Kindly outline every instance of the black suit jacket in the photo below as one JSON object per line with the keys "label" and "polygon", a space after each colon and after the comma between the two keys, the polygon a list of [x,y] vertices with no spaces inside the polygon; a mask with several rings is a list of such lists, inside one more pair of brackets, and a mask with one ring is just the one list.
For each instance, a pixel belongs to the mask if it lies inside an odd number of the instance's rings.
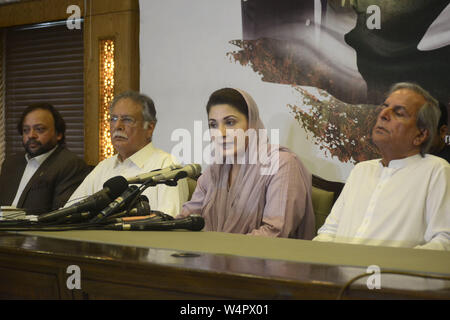
{"label": "black suit jacket", "polygon": [[450,163],[450,145],[445,145],[443,149],[436,153],[433,154],[435,155],[442,158],[446,160]]}
{"label": "black suit jacket", "polygon": [[[43,162],[25,187],[16,207],[26,209],[27,214],[39,214],[52,211],[63,206],[75,190],[84,179],[90,170],[83,160],[64,147],[58,146],[56,150]],[[23,152],[6,158],[0,174],[0,205],[11,205],[14,199],[27,163]]]}

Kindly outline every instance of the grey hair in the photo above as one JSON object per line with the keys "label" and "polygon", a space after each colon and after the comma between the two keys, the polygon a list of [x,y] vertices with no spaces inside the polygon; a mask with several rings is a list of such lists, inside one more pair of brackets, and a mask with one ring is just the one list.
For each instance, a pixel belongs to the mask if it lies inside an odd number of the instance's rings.
{"label": "grey hair", "polygon": [[420,107],[417,116],[416,126],[421,130],[428,130],[428,136],[426,140],[421,144],[420,148],[420,152],[422,156],[429,151],[432,145],[437,129],[441,113],[439,108],[439,104],[437,100],[431,96],[431,94],[420,86],[418,84],[406,82],[401,82],[393,85],[390,89],[387,95],[389,96],[391,94],[395,91],[402,89],[407,89],[412,91],[423,96],[426,102]]}
{"label": "grey hair", "polygon": [[128,98],[139,104],[142,108],[142,114],[144,121],[144,129],[147,129],[148,123],[152,123],[156,125],[157,121],[156,114],[156,110],[152,99],[146,95],[133,91],[126,91],[116,96],[111,103],[110,108],[110,113],[115,105],[119,100]]}

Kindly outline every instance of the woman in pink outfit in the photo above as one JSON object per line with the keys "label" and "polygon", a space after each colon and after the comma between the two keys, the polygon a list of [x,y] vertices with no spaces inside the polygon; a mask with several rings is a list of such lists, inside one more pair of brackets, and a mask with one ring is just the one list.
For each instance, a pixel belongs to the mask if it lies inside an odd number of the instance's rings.
{"label": "woman in pink outfit", "polygon": [[[214,147],[215,162],[206,168],[198,180],[192,199],[184,204],[178,219],[193,214],[200,214],[205,220],[204,230],[276,237],[296,238],[311,240],[314,236],[315,224],[311,196],[311,175],[293,152],[286,148],[269,144],[261,121],[256,103],[248,93],[238,89],[225,88],[215,91],[210,97],[207,105],[208,121]],[[243,132],[245,137],[239,140]]]}

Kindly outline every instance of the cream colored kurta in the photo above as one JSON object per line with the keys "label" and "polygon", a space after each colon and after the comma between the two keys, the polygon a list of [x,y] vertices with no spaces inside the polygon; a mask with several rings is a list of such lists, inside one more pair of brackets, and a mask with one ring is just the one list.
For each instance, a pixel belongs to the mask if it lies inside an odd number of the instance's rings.
{"label": "cream colored kurta", "polygon": [[422,157],[418,154],[407,158],[391,161],[388,167],[383,167],[379,159],[362,162],[355,166],[349,177],[341,194],[324,224],[318,231],[318,236],[312,240],[401,247],[411,247],[446,250],[450,250],[450,165],[443,159],[430,155]]}

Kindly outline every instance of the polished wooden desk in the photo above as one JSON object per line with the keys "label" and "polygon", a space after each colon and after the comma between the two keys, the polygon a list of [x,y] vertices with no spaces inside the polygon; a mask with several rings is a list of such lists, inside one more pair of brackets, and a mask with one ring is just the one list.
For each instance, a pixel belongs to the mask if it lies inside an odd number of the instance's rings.
{"label": "polished wooden desk", "polygon": [[[389,269],[450,277],[450,252],[325,243],[288,239],[277,239],[212,232],[186,232],[65,231],[61,232],[0,232],[0,299],[267,299],[335,299],[346,282],[358,275],[366,272],[369,265],[378,265],[382,270]],[[381,289],[367,289],[367,278],[361,279],[351,286],[344,298],[417,299],[450,299],[450,281],[427,279],[401,275],[381,274]],[[72,275],[66,271],[70,265],[77,265],[81,271],[81,289],[67,289],[67,279]]]}

